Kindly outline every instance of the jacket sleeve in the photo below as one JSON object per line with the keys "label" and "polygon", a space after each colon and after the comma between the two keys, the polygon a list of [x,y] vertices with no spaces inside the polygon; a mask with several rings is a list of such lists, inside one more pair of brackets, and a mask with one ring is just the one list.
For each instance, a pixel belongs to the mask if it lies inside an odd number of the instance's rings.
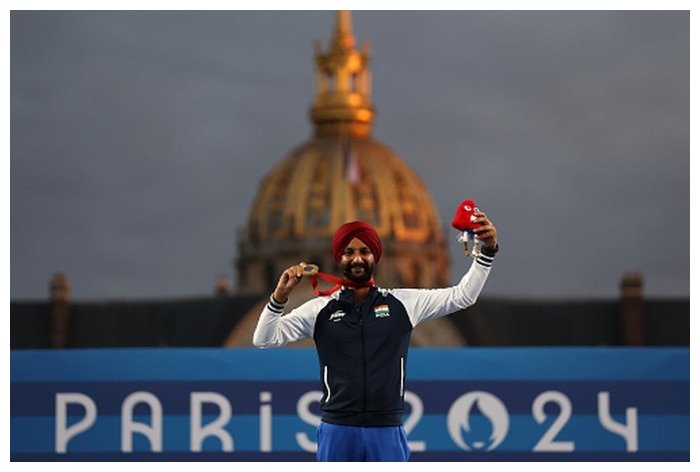
{"label": "jacket sleeve", "polygon": [[388,291],[402,303],[406,309],[412,325],[415,326],[421,322],[445,316],[473,305],[476,301],[490,273],[493,257],[480,254],[472,263],[469,269],[458,284],[452,287],[437,289],[397,289]]}
{"label": "jacket sleeve", "polygon": [[313,337],[315,323],[318,313],[327,302],[328,297],[321,297],[313,299],[292,310],[287,314],[283,316],[284,305],[278,303],[271,297],[262,311],[253,335],[253,346],[264,348],[284,346],[288,343],[307,338]]}

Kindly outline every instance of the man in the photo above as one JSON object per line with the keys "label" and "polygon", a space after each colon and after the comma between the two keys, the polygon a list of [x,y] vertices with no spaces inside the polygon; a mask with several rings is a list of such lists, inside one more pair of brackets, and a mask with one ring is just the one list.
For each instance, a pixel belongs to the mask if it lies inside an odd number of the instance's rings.
{"label": "man", "polygon": [[481,251],[459,283],[453,287],[438,289],[382,289],[375,286],[372,276],[382,253],[381,239],[374,227],[364,222],[349,222],[338,228],[331,242],[334,256],[345,277],[339,291],[310,300],[282,317],[284,306],[290,293],[301,280],[305,263],[290,267],[283,272],[269,302],[263,310],[253,336],[253,344],[258,347],[275,347],[307,337],[314,338],[319,359],[323,395],[321,400],[322,420],[317,432],[319,461],[407,461],[410,453],[402,423],[404,386],[408,348],[412,329],[420,322],[450,314],[474,304],[488,276],[493,259],[498,249],[497,230],[483,212],[476,212],[474,222],[481,225],[473,231],[482,244]]}

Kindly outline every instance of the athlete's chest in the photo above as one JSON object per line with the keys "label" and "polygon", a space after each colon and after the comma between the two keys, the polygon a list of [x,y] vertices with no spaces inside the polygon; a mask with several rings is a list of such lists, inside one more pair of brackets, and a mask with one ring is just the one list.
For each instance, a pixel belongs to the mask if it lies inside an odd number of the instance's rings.
{"label": "athlete's chest", "polygon": [[327,341],[340,342],[352,341],[375,342],[381,342],[385,339],[410,332],[411,325],[404,307],[398,301],[389,299],[385,297],[376,297],[360,304],[344,301],[338,301],[327,306],[319,315],[316,325],[316,337],[321,336]]}

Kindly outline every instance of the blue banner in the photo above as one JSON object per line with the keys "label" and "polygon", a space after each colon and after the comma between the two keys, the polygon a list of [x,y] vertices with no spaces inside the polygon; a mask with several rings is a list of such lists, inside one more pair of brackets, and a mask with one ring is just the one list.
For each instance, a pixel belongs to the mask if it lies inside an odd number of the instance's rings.
{"label": "blue banner", "polygon": [[[321,391],[317,358],[313,349],[93,349],[11,351],[11,461],[195,461],[313,461]],[[411,349],[407,368],[405,424],[414,461],[689,461],[690,431],[689,349],[685,348],[491,348],[435,349]]]}

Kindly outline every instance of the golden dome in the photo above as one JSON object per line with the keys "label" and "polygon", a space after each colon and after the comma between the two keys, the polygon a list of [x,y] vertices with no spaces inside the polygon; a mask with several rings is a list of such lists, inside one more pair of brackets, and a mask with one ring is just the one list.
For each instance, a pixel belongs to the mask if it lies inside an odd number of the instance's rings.
{"label": "golden dome", "polygon": [[294,150],[264,178],[251,210],[248,229],[250,241],[254,243],[269,240],[301,239],[307,237],[330,237],[341,224],[354,220],[364,220],[374,225],[382,238],[423,243],[441,239],[439,220],[430,197],[421,179],[390,149],[376,140],[339,136],[315,138]]}
{"label": "golden dome", "polygon": [[371,127],[374,115],[370,92],[370,66],[369,47],[366,43],[362,52],[355,50],[348,11],[338,12],[329,51],[325,54],[316,42],[316,96],[309,111],[314,127],[313,138],[294,149],[262,179],[251,209],[247,230],[239,236],[238,291],[268,290],[273,288],[282,270],[302,260],[319,264],[324,271],[333,271],[335,266],[330,247],[331,236],[341,224],[354,220],[364,220],[374,225],[382,238],[384,248],[382,260],[377,269],[376,280],[384,286],[438,287],[447,284],[449,262],[440,221],[431,198],[420,177],[389,148],[371,137]]}

